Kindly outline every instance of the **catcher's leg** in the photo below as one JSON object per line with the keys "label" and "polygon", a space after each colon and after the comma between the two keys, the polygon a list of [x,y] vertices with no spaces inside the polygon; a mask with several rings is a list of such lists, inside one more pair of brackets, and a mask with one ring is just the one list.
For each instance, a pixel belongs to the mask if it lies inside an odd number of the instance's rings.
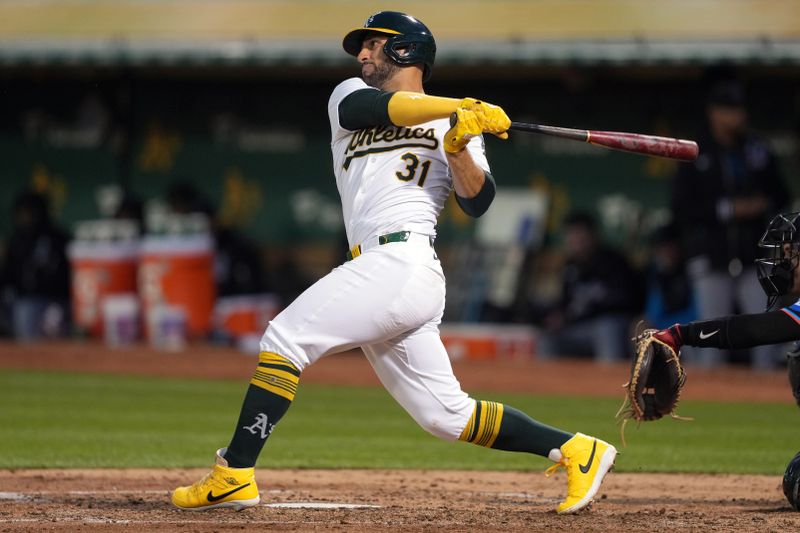
{"label": "catcher's leg", "polygon": [[792,350],[787,353],[787,369],[790,386],[794,397],[799,407],[800,407],[800,342],[797,342]]}
{"label": "catcher's leg", "polygon": [[382,383],[392,395],[425,430],[445,440],[461,440],[496,449],[534,453],[551,459],[567,469],[568,496],[558,507],[558,513],[576,512],[590,503],[598,490],[603,478],[613,464],[616,456],[616,449],[603,441],[579,433],[574,435],[541,423],[510,406],[492,401],[474,401],[463,391],[454,375],[435,323],[430,323],[415,331],[395,340],[363,346],[364,351]]}
{"label": "catcher's leg", "polygon": [[590,322],[593,332],[593,349],[595,362],[604,364],[629,359],[629,338],[631,319],[627,315],[620,313],[610,313],[595,318]]}
{"label": "catcher's leg", "polygon": [[[728,273],[707,271],[695,275],[692,280],[693,290],[696,295],[699,319],[708,319],[733,314],[734,303],[733,301],[734,287],[732,279]],[[715,367],[726,362],[729,355],[726,350],[699,348],[692,353],[697,357],[695,361],[686,361],[699,366],[709,368]]]}
{"label": "catcher's leg", "polygon": [[[747,267],[737,279],[736,287],[739,306],[741,314],[758,314],[763,312],[765,299],[763,290],[758,280],[757,273],[755,267]],[[750,348],[750,360],[752,368],[759,371],[771,371],[779,367],[783,360],[783,355],[790,346],[786,344],[767,344]]]}

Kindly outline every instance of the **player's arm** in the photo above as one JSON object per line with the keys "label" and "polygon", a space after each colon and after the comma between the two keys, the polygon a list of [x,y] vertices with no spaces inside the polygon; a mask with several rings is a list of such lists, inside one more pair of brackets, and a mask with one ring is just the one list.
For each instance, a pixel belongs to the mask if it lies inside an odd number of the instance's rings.
{"label": "player's arm", "polygon": [[657,333],[657,337],[677,349],[684,345],[700,347],[709,347],[727,349],[740,349],[763,345],[781,343],[800,340],[800,319],[789,308],[775,311],[756,314],[730,316],[681,324],[676,324]]}
{"label": "player's arm", "polygon": [[368,127],[381,125],[412,126],[438,119],[448,118],[460,108],[473,110],[481,116],[484,122],[485,131],[506,138],[506,131],[510,125],[510,121],[501,108],[472,98],[461,99],[433,96],[409,91],[386,92],[371,88],[365,88],[351,92],[339,104],[338,113],[341,126],[352,131]]}
{"label": "player's arm", "polygon": [[386,92],[371,88],[365,88],[353,92],[343,99],[339,106],[339,116],[342,127],[351,130],[355,130],[378,125],[412,126],[433,120],[449,117],[458,108],[462,101],[458,99],[433,96],[406,91]]}
{"label": "player's arm", "polygon": [[458,107],[451,128],[444,134],[443,145],[452,177],[457,202],[464,212],[473,217],[478,217],[487,211],[494,198],[496,190],[495,181],[486,169],[477,164],[470,150],[470,144],[473,143],[473,150],[480,143],[481,149],[475,152],[479,156],[484,155],[481,135],[484,125],[480,116],[473,111]]}
{"label": "player's arm", "polygon": [[453,181],[456,200],[460,207],[467,215],[477,218],[486,212],[494,199],[496,188],[494,177],[476,164],[468,150],[463,149],[454,153],[445,151]]}

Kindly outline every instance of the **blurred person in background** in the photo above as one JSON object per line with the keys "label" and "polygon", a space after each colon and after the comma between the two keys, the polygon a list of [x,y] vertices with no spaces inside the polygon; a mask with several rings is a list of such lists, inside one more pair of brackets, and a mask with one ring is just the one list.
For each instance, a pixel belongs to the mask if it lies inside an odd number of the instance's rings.
{"label": "blurred person in background", "polygon": [[257,294],[264,291],[264,272],[258,248],[248,241],[242,233],[235,228],[221,224],[215,215],[215,210],[206,196],[188,181],[180,180],[171,184],[166,193],[166,200],[170,210],[177,214],[201,213],[207,216],[214,243],[214,275],[218,296]]}
{"label": "blurred person in background", "polygon": [[144,209],[142,200],[129,191],[125,191],[118,205],[114,211],[113,218],[117,220],[127,220],[135,222],[140,232],[144,232]]}
{"label": "blurred person in background", "polygon": [[650,328],[663,329],[675,323],[694,321],[697,316],[695,297],[686,267],[686,263],[679,234],[674,225],[666,225],[654,231],[651,237],[651,253],[647,269],[646,286],[645,318]]}
{"label": "blurred person in background", "polygon": [[[779,175],[775,157],[765,142],[747,132],[748,118],[744,88],[738,81],[722,80],[711,87],[707,109],[708,131],[699,141],[700,153],[694,164],[681,165],[674,180],[672,199],[672,209],[686,247],[689,272],[697,299],[699,318],[708,318],[736,313],[756,313],[762,310],[761,292],[754,266],[757,253],[756,243],[767,220],[788,201],[788,193]],[[752,350],[752,366],[758,369],[771,369],[780,359],[780,351],[765,345]],[[709,367],[721,363],[726,353],[713,350],[703,350],[698,363]]]}
{"label": "blurred person in background", "polygon": [[17,340],[33,340],[43,338],[63,336],[68,332],[70,281],[70,268],[66,253],[68,238],[66,234],[56,227],[50,216],[46,197],[32,192],[24,192],[15,199],[12,211],[12,227],[5,256],[0,267],[0,288],[10,310],[12,334]]}
{"label": "blurred person in background", "polygon": [[539,344],[539,355],[545,359],[565,355],[591,355],[597,362],[608,363],[624,359],[630,355],[629,342],[631,324],[635,315],[641,311],[642,297],[642,283],[640,277],[622,254],[601,242],[597,222],[592,214],[584,212],[575,212],[566,218],[564,230],[564,252],[566,261],[563,271],[561,298],[557,305],[545,316]]}

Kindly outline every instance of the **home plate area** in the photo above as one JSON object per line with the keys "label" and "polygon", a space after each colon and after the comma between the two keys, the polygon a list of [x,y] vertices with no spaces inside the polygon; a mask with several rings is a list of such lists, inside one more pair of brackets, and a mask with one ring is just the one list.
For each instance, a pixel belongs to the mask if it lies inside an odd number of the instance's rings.
{"label": "home plate area", "polygon": [[289,530],[374,531],[401,530],[486,531],[688,531],[709,530],[730,531],[800,531],[800,513],[791,510],[780,491],[780,476],[657,474],[610,474],[604,483],[602,493],[594,505],[578,515],[558,516],[553,510],[567,488],[564,474],[546,478],[541,471],[511,472],[388,470],[261,470],[256,471],[263,503],[242,511],[223,509],[189,513],[173,507],[168,497],[172,488],[207,473],[205,469],[0,470],[0,531],[168,531]]}

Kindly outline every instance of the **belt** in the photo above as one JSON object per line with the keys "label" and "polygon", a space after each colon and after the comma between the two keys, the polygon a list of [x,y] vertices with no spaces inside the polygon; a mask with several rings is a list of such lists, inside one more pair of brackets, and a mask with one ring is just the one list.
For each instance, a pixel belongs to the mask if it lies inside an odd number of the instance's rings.
{"label": "belt", "polygon": [[399,231],[369,238],[363,242],[352,247],[346,254],[346,260],[349,261],[357,257],[367,250],[376,246],[397,242],[404,242],[415,241],[424,239],[430,246],[433,246],[433,237],[417,233],[413,233],[409,231]]}

